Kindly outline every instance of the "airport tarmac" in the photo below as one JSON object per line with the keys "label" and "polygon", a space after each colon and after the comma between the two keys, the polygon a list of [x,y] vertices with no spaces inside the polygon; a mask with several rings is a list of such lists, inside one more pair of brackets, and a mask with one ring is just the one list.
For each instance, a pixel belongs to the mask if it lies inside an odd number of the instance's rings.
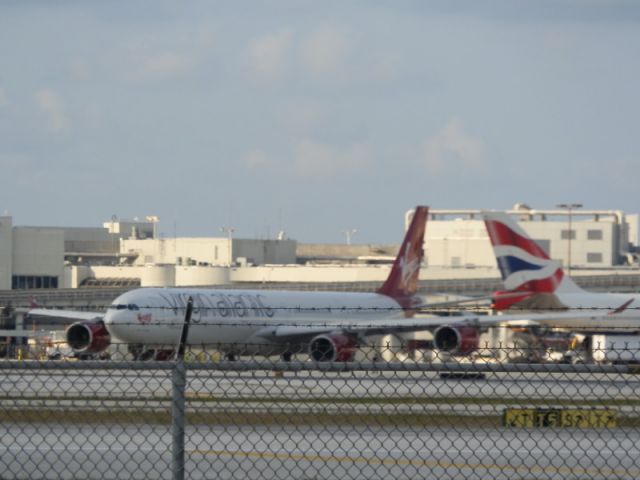
{"label": "airport tarmac", "polygon": [[[579,479],[640,478],[638,375],[591,373],[488,373],[481,379],[442,378],[437,372],[286,372],[281,376],[269,371],[187,370],[186,478],[221,478],[430,478]],[[1,418],[0,478],[171,478],[171,370],[86,370],[3,370],[0,385],[0,414]],[[509,428],[500,426],[504,408],[524,406],[544,407],[613,408],[622,416],[617,428]]]}
{"label": "airport tarmac", "polygon": [[[543,400],[551,403],[555,401],[598,401],[635,402],[640,388],[640,376],[634,374],[497,372],[486,373],[483,378],[444,378],[437,372],[374,372],[362,371],[338,373],[326,372],[285,372],[280,376],[270,371],[255,371],[245,372],[206,370],[187,370],[186,394],[193,401],[225,398],[298,399],[303,400],[332,397],[349,399],[368,398],[486,398]],[[172,391],[171,370],[4,370],[0,390],[0,396],[26,399],[51,398],[85,399],[98,398],[149,400],[162,400],[169,397]]]}
{"label": "airport tarmac", "polygon": [[[295,479],[373,479],[406,478],[474,479],[635,479],[640,478],[640,434],[637,429],[606,431],[583,430],[557,431],[544,430],[383,428],[335,426],[320,429],[313,427],[276,427],[191,425],[186,428],[185,477],[192,479],[216,478]],[[50,425],[46,430],[37,425],[3,425],[3,440],[0,446],[0,467],[3,479],[124,479],[171,478],[171,434],[168,426],[137,425],[115,426]]]}

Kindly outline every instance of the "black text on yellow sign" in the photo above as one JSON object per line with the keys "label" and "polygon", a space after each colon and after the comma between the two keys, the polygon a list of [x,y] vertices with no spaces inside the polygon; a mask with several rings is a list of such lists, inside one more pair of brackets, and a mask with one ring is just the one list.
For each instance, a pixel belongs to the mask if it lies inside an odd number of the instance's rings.
{"label": "black text on yellow sign", "polygon": [[618,418],[616,410],[606,409],[555,409],[533,408],[523,409],[512,408],[504,410],[503,423],[505,427],[536,428],[544,427],[557,428],[616,428],[618,425]]}

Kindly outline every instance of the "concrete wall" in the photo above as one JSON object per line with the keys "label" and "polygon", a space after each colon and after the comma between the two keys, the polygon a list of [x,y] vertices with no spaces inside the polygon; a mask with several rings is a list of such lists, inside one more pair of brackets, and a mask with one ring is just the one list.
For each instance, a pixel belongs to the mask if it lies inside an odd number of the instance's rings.
{"label": "concrete wall", "polygon": [[273,265],[274,266],[236,267],[231,270],[231,280],[235,282],[330,282],[383,281],[388,275],[390,266],[376,266],[324,265],[309,266],[301,265]]}
{"label": "concrete wall", "polygon": [[0,290],[11,289],[12,285],[13,259],[13,233],[12,218],[9,216],[0,216]]}
{"label": "concrete wall", "polygon": [[315,259],[334,258],[347,258],[354,259],[360,257],[370,257],[379,256],[383,257],[396,256],[400,243],[392,245],[380,245],[360,244],[356,245],[336,244],[304,244],[298,243],[296,247],[297,258]]}
{"label": "concrete wall", "polygon": [[[76,288],[86,277],[107,278],[140,278],[142,286],[207,286],[226,285],[232,283],[259,283],[263,282],[300,283],[323,283],[377,282],[381,285],[388,276],[390,267],[378,265],[317,265],[313,266],[299,265],[281,265],[226,268],[228,267],[200,266],[184,267],[169,265],[164,266],[118,267],[111,266],[87,267],[66,266],[68,276],[75,275],[78,284],[65,286],[65,288]],[[419,280],[457,280],[473,278],[478,279],[500,279],[499,271],[494,267],[456,268],[431,266],[420,269]],[[572,270],[572,276],[602,274],[611,274],[611,270]],[[615,271],[617,275],[636,275],[638,270]]]}
{"label": "concrete wall", "polygon": [[65,268],[62,288],[78,288],[82,282],[88,278],[95,278],[99,279],[114,278],[139,279],[142,287],[163,286],[205,286],[224,285],[230,283],[229,267],[200,266],[153,265],[135,266],[80,266],[70,265]]}
{"label": "concrete wall", "polygon": [[174,238],[137,240],[131,239],[124,239],[121,243],[121,253],[135,252],[139,254],[134,264],[139,266],[152,263],[187,265],[191,263],[199,264],[224,265],[229,263],[229,241],[225,238],[206,238]]}
{"label": "concrete wall", "polygon": [[263,240],[241,239],[233,239],[233,260],[237,262],[239,258],[245,258],[254,265],[273,264],[294,264],[296,261],[296,241],[292,240]]}
{"label": "concrete wall", "polygon": [[64,267],[63,281],[60,285],[60,288],[78,288],[82,283],[86,279],[96,277],[91,267],[82,265],[68,265]]}
{"label": "concrete wall", "polygon": [[42,276],[56,276],[61,282],[63,278],[64,256],[64,235],[62,230],[50,229],[41,229],[37,227],[14,227],[13,232],[13,275]]}
{"label": "concrete wall", "polygon": [[143,265],[153,263],[186,265],[228,265],[239,258],[244,258],[251,263],[256,264],[272,263],[276,264],[285,263],[295,263],[296,242],[292,240],[266,240],[232,239],[230,244],[228,238],[182,238],[135,240],[128,239],[122,240],[121,253],[135,252],[139,254],[134,265]]}
{"label": "concrete wall", "polygon": [[[387,265],[275,265],[271,266],[243,267],[236,267],[232,269],[230,278],[232,282],[305,282],[317,283],[354,282],[378,282],[382,284],[388,276],[391,266]],[[438,279],[491,278],[499,278],[499,272],[496,267],[480,268],[461,268],[425,267],[420,269],[419,280]]]}
{"label": "concrete wall", "polygon": [[[577,220],[572,222],[571,230],[575,232],[575,237],[571,241],[571,265],[586,267],[608,267],[619,263],[619,241],[617,225],[609,218],[598,221]],[[561,262],[564,266],[568,266],[569,252],[569,238],[563,238],[563,231],[568,233],[568,223],[564,221],[531,222],[524,221],[519,223],[531,237],[537,240],[547,240],[550,247],[548,252],[552,258]],[[589,239],[589,231],[594,232],[600,232],[601,239]],[[598,256],[601,260],[597,261]]]}
{"label": "concrete wall", "polygon": [[425,254],[427,266],[443,266],[464,267],[471,266],[494,267],[496,263],[484,222],[479,220],[462,220],[436,221],[428,220],[425,236]]}
{"label": "concrete wall", "polygon": [[140,240],[126,239],[122,240],[120,251],[124,253],[134,252],[139,254],[134,264],[140,266],[153,263],[187,265],[193,263],[205,263],[215,265],[221,265],[228,262],[228,240],[213,238],[163,238],[154,240],[152,239]]}
{"label": "concrete wall", "polygon": [[141,274],[140,278],[142,287],[153,287],[176,286],[176,269],[175,265],[165,265],[157,264],[155,265],[147,265],[141,268]]}
{"label": "concrete wall", "polygon": [[[479,220],[453,219],[455,220],[428,220],[425,241],[425,254],[428,266],[477,267],[495,267],[496,263],[492,247],[483,221]],[[614,222],[612,218],[603,218],[598,221],[579,218],[572,221],[571,229],[576,237],[571,240],[571,266],[601,268],[620,264],[620,233],[625,234],[627,227],[621,227]],[[568,231],[568,222],[559,220],[547,221],[520,221],[519,225],[534,239],[547,249],[550,257],[559,261],[564,265],[568,265],[569,244],[568,239],[563,237],[563,231]],[[589,232],[598,232],[599,239],[590,239]]]}
{"label": "concrete wall", "polygon": [[175,266],[175,281],[176,286],[200,286],[225,285],[230,283],[230,269],[227,267],[211,266]]}
{"label": "concrete wall", "polygon": [[639,230],[639,220],[640,216],[637,214],[628,214],[624,216],[627,223],[627,229],[629,241],[631,248],[638,247],[639,241]]}
{"label": "concrete wall", "polygon": [[115,234],[110,234],[106,228],[63,228],[65,243],[65,253],[117,253],[119,249],[119,237]]}
{"label": "concrete wall", "polygon": [[123,238],[136,238],[140,239],[153,238],[155,234],[155,228],[154,223],[149,221],[127,220],[122,220],[114,219],[114,220],[103,223],[103,227],[109,232]]}

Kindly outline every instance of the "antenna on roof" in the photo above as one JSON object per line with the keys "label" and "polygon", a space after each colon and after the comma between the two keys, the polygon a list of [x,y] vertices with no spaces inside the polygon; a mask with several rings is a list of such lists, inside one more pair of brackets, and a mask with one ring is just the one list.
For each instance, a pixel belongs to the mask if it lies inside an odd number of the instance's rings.
{"label": "antenna on roof", "polygon": [[350,229],[346,230],[341,231],[345,234],[346,238],[346,243],[347,245],[351,245],[352,235],[354,235],[357,231],[357,229]]}

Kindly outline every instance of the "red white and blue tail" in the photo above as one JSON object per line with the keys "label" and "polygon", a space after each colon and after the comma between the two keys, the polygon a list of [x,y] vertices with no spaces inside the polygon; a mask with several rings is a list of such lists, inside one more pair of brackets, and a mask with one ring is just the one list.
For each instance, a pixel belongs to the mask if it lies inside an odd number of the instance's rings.
{"label": "red white and blue tail", "polygon": [[424,254],[423,246],[428,212],[428,207],[424,206],[417,206],[414,211],[411,223],[407,231],[403,242],[388,277],[382,286],[378,289],[378,293],[389,296],[397,300],[404,306],[410,307],[406,304],[417,291],[418,277]]}
{"label": "red white and blue tail", "polygon": [[506,291],[500,294],[522,292],[522,296],[512,295],[510,300],[506,300],[506,304],[513,304],[534,294],[548,294],[577,292],[582,291],[564,272],[559,262],[550,259],[547,253],[519,226],[515,220],[505,213],[484,213],[484,220]]}

